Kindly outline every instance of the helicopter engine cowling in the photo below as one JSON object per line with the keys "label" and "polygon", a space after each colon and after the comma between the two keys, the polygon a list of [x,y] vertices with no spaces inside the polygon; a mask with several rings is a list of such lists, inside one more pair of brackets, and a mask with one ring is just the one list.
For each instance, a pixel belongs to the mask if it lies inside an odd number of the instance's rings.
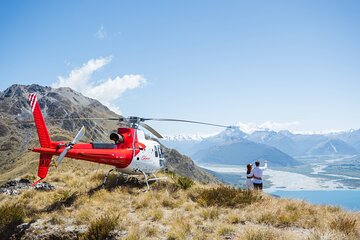
{"label": "helicopter engine cowling", "polygon": [[110,140],[112,140],[116,143],[122,143],[124,142],[124,138],[121,134],[115,133],[111,133],[110,136]]}

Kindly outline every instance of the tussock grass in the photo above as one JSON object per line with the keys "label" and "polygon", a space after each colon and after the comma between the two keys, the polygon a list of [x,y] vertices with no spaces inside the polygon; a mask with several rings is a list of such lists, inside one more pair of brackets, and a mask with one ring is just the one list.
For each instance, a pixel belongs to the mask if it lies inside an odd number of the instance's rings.
{"label": "tussock grass", "polygon": [[243,240],[281,240],[281,239],[285,240],[289,239],[282,233],[278,231],[276,231],[272,229],[268,229],[251,227],[245,230],[244,233],[240,239]]}
{"label": "tussock grass", "polygon": [[147,215],[147,218],[151,220],[152,222],[156,222],[161,220],[163,218],[164,214],[162,209],[160,208],[155,208],[151,209]]}
{"label": "tussock grass", "polygon": [[158,235],[158,231],[157,227],[153,225],[150,225],[146,227],[145,230],[145,236],[148,237],[156,237]]}
{"label": "tussock grass", "polygon": [[256,191],[251,191],[245,190],[223,185],[212,188],[199,188],[195,194],[193,193],[190,197],[202,206],[209,207],[207,206],[229,207],[233,208],[238,207],[243,207],[252,204],[261,200],[261,195]]}
{"label": "tussock grass", "polygon": [[226,224],[223,224],[219,225],[217,229],[216,230],[217,235],[223,237],[231,238],[234,234],[235,232],[235,228],[232,226],[225,223]]}
{"label": "tussock grass", "polygon": [[206,208],[201,210],[200,215],[204,220],[213,220],[219,217],[220,212],[218,208],[214,207],[209,207],[211,208]]}
{"label": "tussock grass", "polygon": [[236,214],[230,213],[227,217],[227,219],[226,219],[228,223],[232,224],[236,224],[240,223],[244,224],[245,222],[240,216]]}
{"label": "tussock grass", "polygon": [[247,221],[270,225],[279,228],[294,227],[298,227],[307,229],[316,228],[326,228],[326,223],[321,219],[327,219],[329,214],[323,207],[314,206],[301,201],[295,201],[284,199],[275,199],[267,197],[263,202],[259,203],[255,203],[252,208],[245,212],[245,218]]}
{"label": "tussock grass", "polygon": [[176,192],[179,190],[186,190],[190,188],[194,185],[196,184],[193,180],[185,176],[182,176],[177,174],[173,172],[170,172],[166,174],[162,174],[160,175],[170,177],[171,181],[159,181],[151,187],[155,190],[159,190],[161,191],[165,189],[169,192],[172,193]]}
{"label": "tussock grass", "polygon": [[352,217],[348,215],[344,214],[343,214],[334,218],[330,223],[330,229],[339,231],[345,234],[346,235],[356,235],[357,233],[357,228],[356,230],[357,223],[359,220]]}
{"label": "tussock grass", "polygon": [[164,198],[161,202],[162,206],[166,208],[173,209],[177,207],[178,205],[177,201],[173,199],[169,198]]}
{"label": "tussock grass", "polygon": [[[24,211],[19,215],[14,214],[10,219],[21,219],[13,225],[3,224],[2,216],[7,214],[0,213],[1,226],[13,226],[23,222],[31,223],[29,231],[25,233],[24,239],[34,239],[35,235],[56,236],[65,236],[64,231],[59,232],[69,226],[81,226],[82,234],[75,232],[71,233],[73,238],[91,239],[91,235],[99,238],[138,239],[264,239],[360,239],[360,214],[348,212],[336,207],[310,205],[306,202],[283,199],[276,199],[261,193],[243,190],[221,185],[202,185],[196,182],[190,187],[186,188],[179,187],[170,176],[167,180],[162,180],[152,184],[149,192],[143,192],[147,188],[142,185],[131,186],[116,179],[116,173],[105,189],[101,186],[105,171],[97,172],[90,170],[57,171],[53,176],[56,181],[56,191],[42,192],[31,190],[25,191],[18,196],[11,196],[1,195],[0,209],[5,209],[9,206],[18,206]],[[14,232],[13,227],[8,236]]]}
{"label": "tussock grass", "polygon": [[166,236],[168,240],[186,239],[190,237],[192,227],[191,226],[187,218],[179,216],[177,216],[170,224],[170,229]]}
{"label": "tussock grass", "polygon": [[130,227],[130,228],[128,232],[128,234],[125,238],[125,240],[137,240],[142,239],[142,236],[140,230],[138,226],[134,226]]}
{"label": "tussock grass", "polygon": [[65,223],[65,222],[62,217],[58,214],[54,214],[50,215],[49,223],[50,222],[52,224],[56,225],[60,225],[64,223]]}
{"label": "tussock grass", "polygon": [[90,223],[90,225],[86,233],[79,238],[89,240],[105,239],[110,237],[111,235],[111,231],[113,231],[117,225],[118,223],[119,215],[115,216],[116,215],[105,215],[101,217]]}
{"label": "tussock grass", "polygon": [[55,197],[54,196],[54,201],[51,205],[47,207],[47,211],[51,212],[52,211],[58,210],[62,207],[68,207],[72,205],[78,197],[79,195],[76,191],[74,192],[70,190],[59,190],[58,192],[57,190]]}
{"label": "tussock grass", "polygon": [[11,204],[7,204],[0,207],[0,239],[7,239],[12,233],[16,227],[18,225],[22,223],[23,223],[25,216],[25,211],[23,207],[23,206],[18,205],[14,204],[10,205]]}

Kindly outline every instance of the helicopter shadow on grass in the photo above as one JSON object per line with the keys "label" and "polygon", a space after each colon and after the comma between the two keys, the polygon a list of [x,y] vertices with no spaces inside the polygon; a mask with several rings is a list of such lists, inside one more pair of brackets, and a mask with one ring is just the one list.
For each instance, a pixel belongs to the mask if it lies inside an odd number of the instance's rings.
{"label": "helicopter shadow on grass", "polygon": [[45,212],[51,212],[56,211],[64,207],[69,207],[73,205],[80,195],[78,192],[76,192],[64,191],[61,195],[58,200],[54,202],[46,208],[45,207]]}
{"label": "helicopter shadow on grass", "polygon": [[93,188],[88,191],[88,196],[91,196],[97,192],[103,189],[104,189],[111,192],[120,187],[125,188],[130,192],[131,192],[135,189],[141,190],[145,188],[146,188],[146,182],[143,180],[136,177],[116,174],[110,174],[105,182]]}
{"label": "helicopter shadow on grass", "polygon": [[[89,190],[87,193],[88,196],[92,196],[97,192],[103,189],[111,192],[118,188],[127,188],[127,192],[134,192],[134,189],[143,190],[141,189],[146,189],[146,183],[142,180],[135,177],[127,177],[123,175],[114,174],[110,174],[108,177],[106,182],[99,185]],[[60,195],[57,200],[43,210],[45,212],[51,212],[56,211],[64,207],[71,207],[80,196],[81,194],[77,192],[67,191],[62,191]]]}

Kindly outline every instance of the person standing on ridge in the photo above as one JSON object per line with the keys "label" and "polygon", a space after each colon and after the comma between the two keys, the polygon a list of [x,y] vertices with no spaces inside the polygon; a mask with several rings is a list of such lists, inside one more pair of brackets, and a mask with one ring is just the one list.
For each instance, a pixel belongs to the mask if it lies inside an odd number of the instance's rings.
{"label": "person standing on ridge", "polygon": [[248,190],[252,190],[254,189],[253,178],[252,164],[247,164],[247,174],[246,185]]}
{"label": "person standing on ridge", "polygon": [[258,160],[256,161],[255,162],[255,168],[253,170],[253,179],[254,189],[256,190],[260,190],[260,192],[263,188],[263,179],[262,181],[263,175],[263,171],[267,169],[267,160],[264,161],[264,167],[260,167],[260,161]]}

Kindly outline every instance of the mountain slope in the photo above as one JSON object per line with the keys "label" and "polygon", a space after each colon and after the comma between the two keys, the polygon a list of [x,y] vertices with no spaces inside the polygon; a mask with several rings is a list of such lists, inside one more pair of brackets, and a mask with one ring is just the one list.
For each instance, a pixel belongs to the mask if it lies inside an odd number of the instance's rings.
{"label": "mountain slope", "polygon": [[334,134],[334,136],[342,140],[355,148],[359,153],[360,151],[360,129],[356,130],[352,130],[347,132],[337,133],[339,134]]}
{"label": "mountain slope", "polygon": [[292,166],[300,164],[294,159],[290,156],[273,147],[263,144],[257,143],[243,139],[237,142],[227,143],[210,147],[211,148],[203,149],[192,156],[194,160],[200,163],[226,164],[237,165],[245,165],[249,163],[252,163],[256,160],[268,160],[272,166]]}
{"label": "mountain slope", "polygon": [[351,155],[359,153],[356,149],[345,142],[341,140],[337,139],[333,139],[317,144],[314,148],[309,151],[310,154],[315,155],[334,155],[338,154],[345,155]]}
{"label": "mountain slope", "polygon": [[248,140],[259,143],[268,145],[277,148],[285,153],[289,154],[290,155],[296,155],[297,151],[297,148],[296,143],[292,138],[293,136],[294,135],[287,131],[274,132],[276,131],[256,131],[251,134],[250,134],[245,138]]}

